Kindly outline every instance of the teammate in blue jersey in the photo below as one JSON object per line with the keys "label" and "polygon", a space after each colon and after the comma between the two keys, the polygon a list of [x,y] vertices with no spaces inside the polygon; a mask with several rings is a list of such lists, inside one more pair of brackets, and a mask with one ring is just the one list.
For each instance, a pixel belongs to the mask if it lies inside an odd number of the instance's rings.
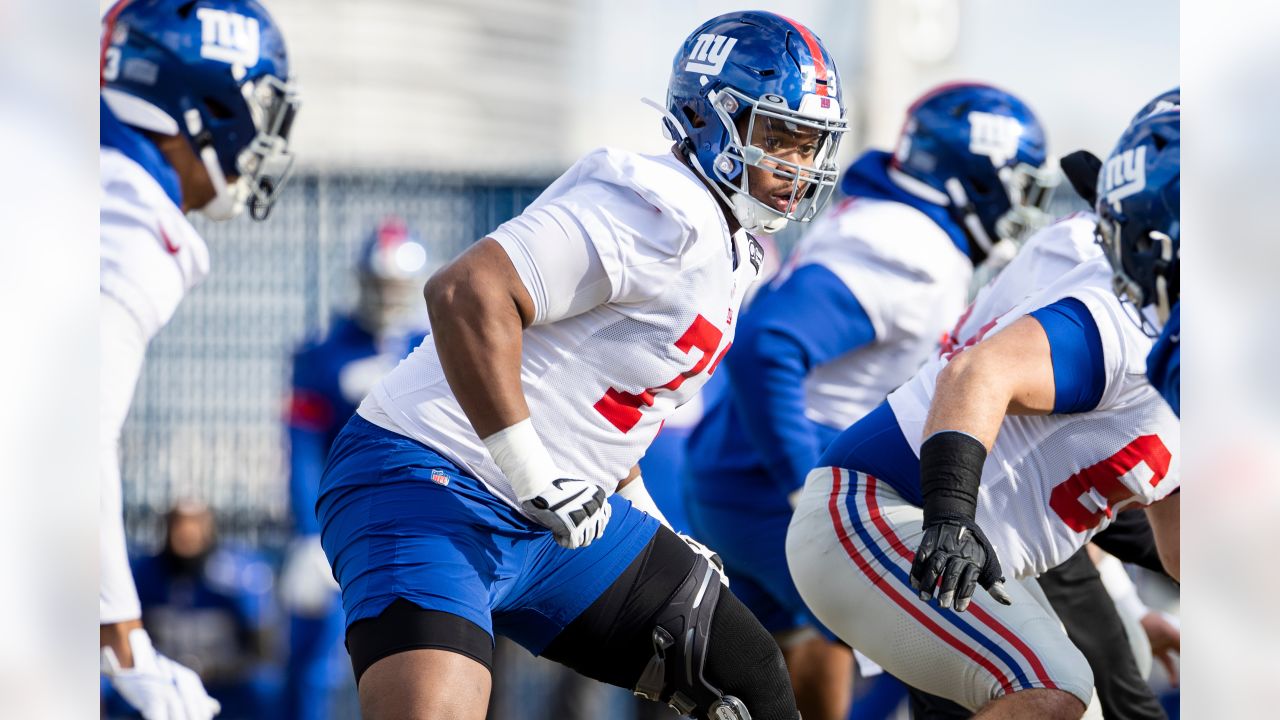
{"label": "teammate in blue jersey", "polygon": [[144,618],[157,648],[169,655],[195,664],[211,695],[222,704],[222,713],[228,717],[272,719],[278,717],[279,674],[270,667],[274,603],[272,569],[264,557],[250,550],[219,543],[212,513],[203,503],[181,502],[167,516],[165,545],[158,554],[140,557],[132,564]]}
{"label": "teammate in blue jersey", "polygon": [[149,342],[172,317],[186,292],[202,281],[209,269],[208,247],[184,215],[195,210],[214,220],[228,220],[247,206],[255,219],[266,218],[292,165],[287,139],[298,103],[280,30],[262,6],[253,0],[120,0],[104,16],[101,41],[100,168],[101,183],[100,304],[100,639],[103,671],[117,690],[148,719],[179,717],[202,720],[218,712],[193,672],[155,652],[141,623],[137,593],[129,570],[124,529],[118,443]]}
{"label": "teammate in blue jersey", "polygon": [[420,291],[433,268],[425,243],[399,219],[389,217],[376,227],[362,246],[355,272],[360,291],[354,312],[337,315],[326,338],[300,347],[293,357],[292,388],[287,421],[289,447],[290,497],[296,537],[289,549],[281,579],[281,598],[289,614],[289,653],[284,717],[299,720],[322,720],[330,716],[331,701],[346,672],[341,664],[344,623],[338,589],[321,548],[315,510],[321,473],[332,441],[374,384],[425,338],[427,318]]}
{"label": "teammate in blue jersey", "polygon": [[791,502],[822,450],[843,428],[857,421],[914,372],[963,310],[975,264],[982,261],[998,239],[1043,222],[1050,178],[1040,172],[1046,160],[1045,134],[1032,111],[1013,94],[982,84],[953,84],[928,92],[910,107],[896,152],[866,151],[845,173],[840,187],[847,196],[801,239],[782,271],[742,317],[734,349],[725,357],[730,389],[695,429],[688,446],[687,503],[693,534],[721,554],[736,593],[782,644],[805,719],[845,719],[851,702],[852,653],[832,638],[811,615],[792,582],[784,552]]}
{"label": "teammate in blue jersey", "polygon": [[646,510],[654,505],[633,470],[665,419],[698,395],[733,340],[740,303],[760,271],[761,249],[749,233],[777,231],[789,221],[809,221],[821,210],[836,185],[835,153],[846,123],[835,63],[809,28],[773,13],[749,11],[718,16],[695,29],[674,56],[663,124],[675,144],[669,152],[646,156],[611,147],[591,152],[573,165],[519,216],[495,229],[430,279],[425,291],[433,335],[375,387],[336,439],[324,472],[317,507],[325,551],[342,588],[349,645],[365,718],[483,718],[494,635],[506,635],[537,654],[702,719],[797,720],[791,688],[777,644],[721,582],[719,570]]}

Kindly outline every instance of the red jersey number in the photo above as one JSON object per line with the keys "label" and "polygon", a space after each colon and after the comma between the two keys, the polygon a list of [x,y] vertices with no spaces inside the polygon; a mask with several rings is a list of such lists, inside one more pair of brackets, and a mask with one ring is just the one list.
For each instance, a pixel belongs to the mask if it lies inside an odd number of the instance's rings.
{"label": "red jersey number", "polygon": [[1074,532],[1085,532],[1097,527],[1105,517],[1111,518],[1116,506],[1135,499],[1135,495],[1119,479],[1144,464],[1151,473],[1150,484],[1154,487],[1166,476],[1172,459],[1170,452],[1157,434],[1139,436],[1110,457],[1083,469],[1052,489],[1049,505]]}
{"label": "red jersey number", "polygon": [[663,385],[644,389],[636,394],[610,387],[601,399],[594,404],[594,409],[621,432],[628,433],[642,418],[641,407],[652,407],[657,392],[676,390],[688,379],[704,371],[709,375],[713,373],[732,343],[716,352],[723,337],[723,332],[699,314],[690,326],[674,344],[676,348],[687,354],[696,347],[701,353],[699,359],[687,370],[680,373]]}

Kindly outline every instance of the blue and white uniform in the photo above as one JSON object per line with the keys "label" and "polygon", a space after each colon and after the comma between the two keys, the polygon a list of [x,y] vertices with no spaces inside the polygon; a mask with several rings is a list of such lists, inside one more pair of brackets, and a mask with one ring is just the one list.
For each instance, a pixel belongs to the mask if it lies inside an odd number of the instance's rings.
{"label": "blue and white uniform", "polygon": [[1033,583],[1008,583],[1013,605],[999,605],[980,592],[964,615],[921,601],[908,582],[913,552],[922,534],[919,448],[937,377],[952,357],[1025,316],[1035,317],[1046,332],[1052,355],[1056,400],[1051,415],[1006,417],[983,470],[976,518],[995,548],[1006,575],[1029,579],[1069,558],[1123,508],[1145,506],[1165,498],[1179,486],[1178,421],[1145,380],[1145,361],[1152,345],[1112,292],[1110,267],[1095,241],[1095,217],[1080,213],[1036,234],[1003,273],[981,291],[934,358],[874,411],[836,438],[809,476],[787,538],[787,556],[799,590],[814,614],[840,637],[910,685],[975,709],[1006,693],[1029,688],[1056,688],[1073,693],[1088,706],[1093,692],[1090,669]]}
{"label": "blue and white uniform", "polygon": [[336,436],[373,386],[426,337],[423,332],[376,337],[362,327],[354,316],[338,315],[325,339],[305,345],[294,354],[291,393],[287,420],[290,479],[289,491],[298,551],[292,554],[282,577],[282,600],[289,613],[290,639],[284,718],[319,720],[331,716],[333,691],[345,678],[344,622],[338,587],[319,547],[319,524],[314,513],[325,459]]}
{"label": "blue and white uniform", "polygon": [[1174,305],[1171,314],[1147,359],[1147,374],[1151,383],[1171,407],[1175,414],[1180,416],[1180,303]]}
{"label": "blue and white uniform", "polygon": [[185,294],[203,280],[210,267],[206,244],[183,214],[178,176],[155,145],[137,131],[121,123],[103,101],[100,108],[100,167],[102,192],[100,215],[100,436],[100,622],[105,624],[140,618],[137,594],[130,571],[124,531],[118,444],[149,342],[173,315]]}
{"label": "blue and white uniform", "polygon": [[[739,304],[757,275],[751,239],[744,231],[731,235],[719,206],[698,176],[672,154],[646,156],[606,148],[587,155],[556,181],[521,215],[489,234],[507,253],[534,303],[535,320],[524,332],[521,378],[534,427],[563,476],[587,479],[611,494],[640,458],[665,419],[698,392],[733,339]],[[434,343],[426,341],[374,388],[335,442],[322,481],[317,510],[324,548],[341,586],[348,624],[377,615],[397,598],[467,619],[491,634],[505,634],[537,654],[604,591],[650,541],[659,523],[621,498],[610,497],[613,515],[603,536],[586,547],[568,551],[556,544],[550,531],[526,518],[508,482],[465,417],[445,378]]]}
{"label": "blue and white uniform", "polygon": [[799,242],[782,271],[759,295],[744,314],[735,347],[725,358],[730,391],[710,408],[689,440],[686,479],[687,506],[694,535],[722,555],[734,592],[772,633],[784,632],[814,622],[795,588],[786,566],[784,545],[792,508],[787,496],[798,491],[823,450],[838,433],[877,406],[891,390],[912,376],[963,309],[972,272],[966,236],[944,208],[921,200],[897,187],[887,176],[890,154],[873,150],[863,155],[846,173],[841,187],[850,196],[828,211]]}

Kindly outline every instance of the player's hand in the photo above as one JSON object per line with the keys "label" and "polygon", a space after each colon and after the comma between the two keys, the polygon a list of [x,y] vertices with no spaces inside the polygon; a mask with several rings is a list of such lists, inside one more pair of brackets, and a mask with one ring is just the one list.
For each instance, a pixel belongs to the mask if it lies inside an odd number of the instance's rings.
{"label": "player's hand", "polygon": [[535,496],[521,499],[521,506],[537,523],[551,530],[558,544],[568,549],[584,547],[602,536],[611,514],[611,508],[602,489],[593,483],[581,479],[560,478],[547,485]]}
{"label": "player's hand", "polygon": [[1011,599],[1004,588],[1001,568],[994,549],[976,522],[965,517],[953,515],[937,518],[924,528],[924,535],[914,558],[910,575],[912,588],[919,592],[921,601],[929,601],[937,587],[939,606],[964,612],[970,603],[977,585],[982,585],[999,603],[1011,605]]}
{"label": "player's hand", "polygon": [[725,571],[722,558],[714,551],[705,545],[688,535],[679,532],[677,536],[683,541],[696,553],[706,558],[719,573],[721,582],[725,587],[729,587],[729,580]]}
{"label": "player's hand", "polygon": [[1180,629],[1161,611],[1151,611],[1141,618],[1140,623],[1149,640],[1153,656],[1164,668],[1173,686],[1177,687],[1179,683],[1179,676],[1177,658],[1180,654]]}
{"label": "player's hand", "polygon": [[114,651],[109,647],[102,647],[101,669],[121,696],[148,720],[208,720],[220,712],[220,704],[207,694],[199,677],[194,671],[156,652],[145,630],[138,628],[130,631],[129,641],[134,663],[132,668],[122,668]]}

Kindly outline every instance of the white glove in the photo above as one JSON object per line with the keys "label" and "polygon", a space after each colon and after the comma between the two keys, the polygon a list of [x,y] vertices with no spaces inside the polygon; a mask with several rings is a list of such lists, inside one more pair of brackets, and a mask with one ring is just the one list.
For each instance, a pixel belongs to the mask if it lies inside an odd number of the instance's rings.
{"label": "white glove", "polygon": [[529,498],[520,498],[522,508],[539,524],[550,529],[559,545],[568,549],[584,547],[602,536],[611,515],[611,505],[607,502],[603,489],[591,482],[579,479],[561,478],[553,481],[540,492]]}
{"label": "white glove", "polygon": [[723,562],[720,556],[708,547],[686,534],[678,533],[677,536],[682,540],[696,553],[706,558],[718,572],[722,583],[726,588],[729,587],[729,580],[725,572]]}
{"label": "white glove", "polygon": [[558,544],[568,549],[584,547],[603,535],[612,510],[602,488],[586,480],[560,477],[560,473],[534,429],[531,419],[527,418],[483,439],[487,449],[508,480],[524,511],[537,523],[551,530]]}
{"label": "white glove", "polygon": [[208,720],[220,712],[220,704],[207,694],[199,677],[194,671],[156,652],[146,631],[138,627],[128,633],[133,659],[133,668],[122,668],[114,651],[109,647],[103,647],[101,653],[101,670],[110,680],[113,686],[128,703],[140,712],[146,720]]}
{"label": "white glove", "polygon": [[307,535],[296,539],[289,545],[281,574],[280,595],[284,608],[295,615],[318,617],[326,613],[333,603],[335,594],[341,590],[333,577],[331,569],[318,535]]}

